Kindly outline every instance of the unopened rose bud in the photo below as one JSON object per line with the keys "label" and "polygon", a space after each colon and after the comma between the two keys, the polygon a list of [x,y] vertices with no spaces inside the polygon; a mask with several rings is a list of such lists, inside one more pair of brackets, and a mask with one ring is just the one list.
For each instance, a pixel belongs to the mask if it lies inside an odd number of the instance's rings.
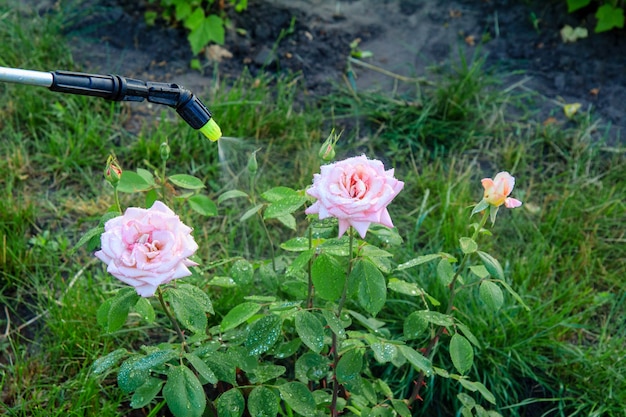
{"label": "unopened rose bud", "polygon": [[107,160],[107,161],[104,173],[105,178],[111,185],[115,187],[119,183],[122,174],[122,170],[117,161],[116,158],[110,155]]}
{"label": "unopened rose bud", "polygon": [[255,176],[258,170],[258,163],[256,157],[256,156],[258,150],[253,152],[250,156],[248,160],[247,167],[249,173],[251,177]]}
{"label": "unopened rose bud", "polygon": [[170,148],[167,142],[163,142],[160,146],[160,152],[162,161],[166,161],[169,159],[170,153]]}
{"label": "unopened rose bud", "polygon": [[341,132],[338,134],[334,134],[334,129],[332,129],[328,137],[325,141],[320,148],[318,155],[323,161],[332,161],[335,157],[335,145],[341,136]]}

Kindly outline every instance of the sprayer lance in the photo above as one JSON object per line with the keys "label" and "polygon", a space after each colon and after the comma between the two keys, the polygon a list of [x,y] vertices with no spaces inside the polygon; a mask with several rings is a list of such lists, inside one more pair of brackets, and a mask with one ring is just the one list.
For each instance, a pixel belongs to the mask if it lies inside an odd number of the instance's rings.
{"label": "sprayer lance", "polygon": [[212,114],[199,98],[183,87],[176,84],[153,82],[148,82],[116,75],[103,75],[64,71],[44,72],[0,67],[0,81],[47,87],[52,91],[80,95],[99,97],[109,100],[118,101],[129,101],[140,102],[146,100],[153,103],[166,105],[175,109],[178,114],[194,129],[198,129],[211,140],[217,140],[221,135],[219,127],[212,118]]}

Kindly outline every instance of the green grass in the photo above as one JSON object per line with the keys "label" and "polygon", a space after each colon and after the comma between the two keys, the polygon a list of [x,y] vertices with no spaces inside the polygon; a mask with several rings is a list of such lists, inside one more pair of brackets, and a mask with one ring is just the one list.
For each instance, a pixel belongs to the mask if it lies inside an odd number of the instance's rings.
{"label": "green grass", "polygon": [[[515,195],[526,203],[519,210],[501,210],[492,237],[480,242],[482,248],[501,260],[508,280],[532,309],[528,313],[509,296],[500,314],[488,314],[472,292],[458,298],[458,313],[481,342],[470,377],[483,382],[495,394],[502,415],[623,416],[626,405],[626,329],[624,225],[626,218],[626,180],[623,174],[624,148],[607,148],[598,128],[585,114],[564,125],[544,126],[529,119],[532,97],[497,90],[497,77],[484,69],[479,56],[439,76],[435,84],[402,96],[341,91],[319,104],[297,105],[298,77],[253,79],[246,75],[211,90],[216,92],[206,99],[227,137],[218,147],[166,113],[159,124],[148,122],[141,132],[130,134],[122,128],[126,115],[122,106],[92,99],[54,94],[40,88],[0,84],[0,194],[0,413],[17,416],[86,415],[115,416],[128,414],[128,398],[120,392],[112,375],[100,380],[89,375],[93,360],[121,346],[137,346],[164,335],[132,318],[122,331],[104,336],[96,322],[96,310],[118,284],[87,251],[69,252],[83,234],[114,201],[101,176],[108,153],[115,152],[124,169],[153,168],[160,164],[159,145],[167,139],[172,149],[168,172],[193,174],[203,179],[211,198],[236,187],[256,195],[274,184],[305,188],[318,168],[317,151],[332,121],[338,130],[347,129],[339,143],[343,156],[362,152],[385,161],[407,185],[389,209],[404,243],[392,249],[397,263],[436,251],[454,252],[459,236],[467,236],[469,206],[481,199],[480,179],[508,169],[517,179]],[[255,218],[241,224],[238,219],[249,204],[235,201],[219,205],[220,215],[207,221],[187,211],[180,212],[184,220],[194,225],[204,275],[225,275],[236,258],[268,259],[269,245],[260,223]],[[73,67],[54,20],[20,16],[1,7],[0,33],[9,41],[0,45],[0,65],[44,69]],[[455,415],[459,385],[445,380],[429,380],[423,402],[414,404],[414,415]],[[380,316],[399,337],[404,318],[421,303],[395,295]],[[395,387],[397,396],[407,397],[415,374],[411,369],[378,366],[372,370]],[[431,279],[433,271],[426,267],[405,271],[401,278],[415,281],[436,297],[446,292]],[[245,170],[249,154],[258,149],[261,181],[252,189]],[[226,290],[212,295],[220,317],[242,294]],[[275,243],[295,235],[277,223],[268,224]],[[141,195],[127,195],[123,204],[143,204]],[[254,289],[266,295],[273,287],[267,283]],[[290,256],[278,250],[279,264]]]}

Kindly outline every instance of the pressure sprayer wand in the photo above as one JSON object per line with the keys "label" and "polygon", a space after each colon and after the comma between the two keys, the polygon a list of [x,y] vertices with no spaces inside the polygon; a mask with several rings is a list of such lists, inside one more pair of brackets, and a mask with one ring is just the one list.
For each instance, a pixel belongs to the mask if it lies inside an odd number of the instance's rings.
{"label": "pressure sprayer wand", "polygon": [[140,102],[146,100],[152,103],[163,104],[171,107],[193,128],[199,130],[212,141],[218,140],[221,136],[221,131],[208,108],[190,91],[176,84],[153,82],[148,82],[116,75],[101,75],[64,71],[44,72],[12,68],[0,67],[0,81],[37,86],[47,87],[52,91],[73,94],[99,97],[114,101],[131,101]]}

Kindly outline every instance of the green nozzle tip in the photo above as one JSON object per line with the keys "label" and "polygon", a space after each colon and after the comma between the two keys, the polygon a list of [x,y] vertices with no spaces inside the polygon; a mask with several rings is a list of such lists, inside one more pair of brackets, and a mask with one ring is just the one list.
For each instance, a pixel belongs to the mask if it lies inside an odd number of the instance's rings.
{"label": "green nozzle tip", "polygon": [[221,129],[215,121],[211,118],[206,124],[199,129],[209,140],[213,141],[217,141],[222,135]]}

